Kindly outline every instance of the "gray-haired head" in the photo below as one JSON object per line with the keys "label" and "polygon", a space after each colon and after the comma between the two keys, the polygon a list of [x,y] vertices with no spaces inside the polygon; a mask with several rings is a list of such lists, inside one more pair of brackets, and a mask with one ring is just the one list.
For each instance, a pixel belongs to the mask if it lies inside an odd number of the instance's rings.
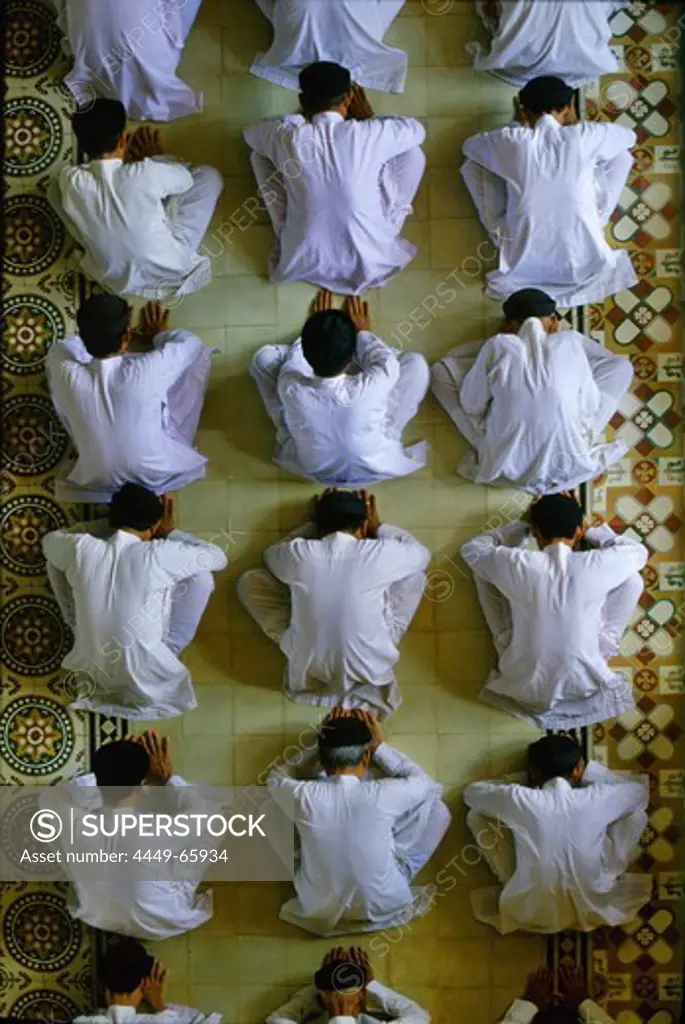
{"label": "gray-haired head", "polygon": [[369,746],[372,740],[371,732],[365,722],[358,718],[348,717],[333,720],[320,728],[318,744],[319,758],[327,774],[335,774],[347,768],[356,768],[363,764],[368,757]]}

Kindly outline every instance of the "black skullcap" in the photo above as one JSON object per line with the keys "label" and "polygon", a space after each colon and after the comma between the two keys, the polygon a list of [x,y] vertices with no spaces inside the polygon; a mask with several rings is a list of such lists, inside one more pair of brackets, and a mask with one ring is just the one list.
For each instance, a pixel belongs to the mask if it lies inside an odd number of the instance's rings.
{"label": "black skullcap", "polygon": [[351,87],[351,76],[349,70],[334,62],[320,61],[309,65],[299,73],[299,85],[301,93],[305,96],[319,100],[326,99],[331,100],[341,98],[349,92]]}
{"label": "black skullcap", "polygon": [[503,313],[507,319],[523,322],[530,317],[548,317],[556,314],[556,305],[553,299],[543,291],[536,289],[529,288],[520,290],[512,294],[503,304]]}
{"label": "black skullcap", "polygon": [[119,349],[119,342],[129,323],[130,310],[126,301],[120,297],[105,294],[90,296],[81,306],[77,314],[77,320],[80,336],[91,355],[104,356]]}
{"label": "black skullcap", "polygon": [[553,76],[542,76],[533,79],[519,92],[520,105],[527,111],[534,114],[539,114],[565,108],[571,103],[575,91],[561,79]]}

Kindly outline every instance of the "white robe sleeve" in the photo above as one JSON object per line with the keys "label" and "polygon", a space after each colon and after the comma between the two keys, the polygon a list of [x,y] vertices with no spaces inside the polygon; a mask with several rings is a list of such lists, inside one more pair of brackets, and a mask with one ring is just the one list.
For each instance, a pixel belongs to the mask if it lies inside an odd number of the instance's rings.
{"label": "white robe sleeve", "polygon": [[381,743],[373,755],[373,762],[389,777],[381,781],[384,795],[389,796],[393,811],[399,816],[412,810],[429,795],[442,793],[442,786],[425,773],[422,768],[411,759],[392,748],[386,743]]}
{"label": "white robe sleeve", "polygon": [[299,990],[285,1003],[268,1016],[265,1024],[300,1024],[316,1013],[318,1009],[316,998],[316,989],[314,985],[310,985]]}
{"label": "white robe sleeve", "polygon": [[391,543],[384,544],[379,553],[377,561],[382,563],[381,570],[382,582],[390,583],[404,579],[424,570],[430,561],[431,555],[430,551],[423,545],[409,532],[391,524],[381,524],[378,530],[377,537],[379,541]]}
{"label": "white robe sleeve", "polygon": [[514,792],[519,789],[524,788],[516,785],[500,784],[483,781],[470,784],[464,789],[463,796],[464,801],[468,807],[490,818],[499,820],[507,824],[511,824],[515,816]]}
{"label": "white robe sleeve", "polygon": [[162,199],[170,196],[184,194],[193,186],[194,180],[191,172],[182,162],[165,158],[145,158],[141,163],[141,167],[145,185],[152,191],[158,194]]}
{"label": "white robe sleeve", "polygon": [[248,146],[255,152],[275,162],[275,141],[288,123],[303,124],[305,120],[302,115],[296,114],[262,119],[254,122],[246,127],[243,132],[243,137]]}
{"label": "white robe sleeve", "polygon": [[607,523],[588,529],[585,534],[585,538],[592,550],[588,553],[589,565],[596,571],[608,590],[614,589],[645,566],[648,559],[648,551],[644,545],[628,536],[616,534]]}
{"label": "white robe sleeve", "polygon": [[369,331],[360,331],[357,340],[356,359],[364,372],[368,374],[376,381],[382,379],[389,389],[394,386],[399,377],[399,362],[396,354],[393,349]]}
{"label": "white robe sleeve", "polygon": [[517,520],[501,527],[476,536],[461,547],[460,554],[472,571],[484,579],[507,592],[521,580],[514,571],[518,555],[518,549],[528,533],[528,527],[523,521]]}
{"label": "white robe sleeve", "polygon": [[264,553],[263,560],[268,569],[282,582],[288,584],[297,579],[297,570],[300,560],[298,553],[299,546],[297,542],[298,537],[291,540],[286,540],[270,546]]}
{"label": "white robe sleeve", "polygon": [[368,984],[367,993],[371,998],[369,1002],[373,1010],[379,1009],[386,1016],[396,1021],[400,1021],[406,1024],[430,1024],[430,1014],[414,1001],[373,980]]}
{"label": "white robe sleeve", "polygon": [[158,333],[153,340],[154,351],[138,356],[143,372],[147,371],[151,377],[152,383],[156,390],[166,393],[178,379],[197,359],[206,347],[198,337],[186,330],[171,330]]}
{"label": "white robe sleeve", "polygon": [[[220,1013],[211,1013],[207,1015],[198,1010],[177,1004],[168,1003],[163,1011],[150,1016],[144,1015],[142,1019],[153,1021],[157,1024],[220,1024],[224,1016]],[[140,1019],[138,1014],[133,1021]]]}
{"label": "white robe sleeve", "polygon": [[611,160],[621,153],[632,149],[637,143],[637,137],[634,131],[622,125],[611,122],[591,122],[583,121],[579,125],[564,129],[579,132],[582,156],[584,160],[607,161]]}
{"label": "white robe sleeve", "polygon": [[516,999],[510,1006],[499,1024],[530,1024],[538,1012],[538,1007],[527,1000],[520,999]]}
{"label": "white robe sleeve", "polygon": [[489,369],[493,360],[495,339],[490,339],[481,348],[474,364],[464,378],[459,393],[460,402],[465,413],[472,419],[479,430],[483,430],[486,416],[492,397],[489,380]]}
{"label": "white robe sleeve", "polygon": [[622,776],[610,771],[594,761],[589,761],[586,767],[581,784],[582,788],[590,788],[595,790],[596,796],[606,810],[606,817],[608,825],[640,810],[646,810],[649,800],[649,790],[647,785]]}
{"label": "white robe sleeve", "polygon": [[394,116],[377,116],[366,123],[373,132],[370,144],[378,145],[386,161],[396,156],[422,145],[426,134],[423,124],[415,118]]}
{"label": "white robe sleeve", "polygon": [[208,571],[212,572],[224,569],[229,562],[223,550],[216,545],[196,538],[174,529],[167,538],[148,542],[145,546],[149,572],[159,589],[163,589],[200,572]]}
{"label": "white robe sleeve", "polygon": [[44,536],[42,542],[42,549],[47,561],[57,569],[64,573],[70,568],[73,563],[78,538],[72,534],[69,529],[51,531]]}

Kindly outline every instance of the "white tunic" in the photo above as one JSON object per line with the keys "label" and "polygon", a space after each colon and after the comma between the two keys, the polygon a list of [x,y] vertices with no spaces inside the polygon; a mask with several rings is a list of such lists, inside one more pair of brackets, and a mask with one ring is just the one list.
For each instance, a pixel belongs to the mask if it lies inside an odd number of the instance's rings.
{"label": "white tunic", "polygon": [[331,378],[316,378],[303,356],[300,341],[293,344],[279,374],[277,392],[289,437],[281,447],[276,462],[292,472],[328,484],[353,485],[392,478],[414,472],[426,464],[426,445],[422,442],[405,449],[389,421],[389,398],[399,379],[400,365],[395,351],[369,331],[358,333],[355,361],[356,372]]}
{"label": "white tunic", "polygon": [[82,272],[116,295],[130,295],[160,301],[186,294],[201,287],[211,279],[210,259],[176,237],[172,231],[164,201],[185,194],[195,183],[189,169],[180,162],[161,159],[147,159],[126,164],[117,158],[107,158],[61,169],[58,181],[62,213],[74,237],[86,250],[81,263]]}
{"label": "white tunic", "polygon": [[324,683],[317,689],[344,695],[359,687],[382,687],[395,683],[393,668],[399,656],[388,615],[389,591],[392,584],[424,571],[430,559],[430,552],[407,532],[384,523],[378,530],[378,538],[360,540],[347,533],[336,532],[322,539],[293,538],[272,546],[264,554],[265,564],[273,575],[291,588],[291,620],[279,646],[288,660],[286,690],[293,699],[303,699],[310,690],[313,704],[323,701],[311,679]]}
{"label": "white tunic", "polygon": [[75,674],[74,678],[87,694],[90,684],[95,688],[93,695],[75,701],[69,706],[132,719],[158,719],[177,716],[197,706],[189,672],[165,643],[172,588],[181,581],[200,572],[224,569],[228,558],[219,547],[174,529],[167,539],[144,542],[131,533],[119,529],[106,539],[59,529],[44,536],[42,549],[49,564],[64,575],[73,595],[74,645],[61,665]]}
{"label": "white tunic", "polygon": [[526,524],[517,521],[473,538],[460,548],[463,559],[476,575],[493,586],[508,602],[511,618],[511,637],[499,660],[498,668],[492,671],[480,695],[483,700],[521,708],[522,715],[549,728],[565,727],[555,721],[555,717],[582,715],[586,701],[593,697],[603,697],[609,705],[616,700],[616,713],[623,709],[620,700],[630,700],[623,677],[611,669],[600,652],[599,636],[603,623],[603,610],[608,594],[643,568],[649,555],[644,545],[625,535],[617,535],[606,525],[587,530],[586,537],[593,550],[575,553],[567,544],[555,543],[542,550],[527,550],[519,546],[527,534]]}
{"label": "white tunic", "polygon": [[544,114],[533,129],[516,124],[478,134],[465,140],[462,151],[467,159],[485,169],[487,177],[493,177],[492,190],[505,189],[507,203],[499,226],[500,268],[487,274],[489,296],[503,300],[518,290],[531,287],[543,290],[564,308],[598,301],[632,286],[637,280],[627,251],[610,248],[604,237],[597,196],[597,166],[629,151],[638,141],[634,132],[620,124],[583,122],[572,126],[563,126],[552,115]]}
{"label": "white tunic", "polygon": [[[499,1024],[531,1024],[539,1010],[536,1005],[526,1000],[516,999],[510,1006]],[[578,1008],[578,1016],[579,1024],[614,1024],[613,1018],[609,1016],[603,1008],[590,999],[585,999]]]}
{"label": "white tunic", "polygon": [[[546,933],[573,930],[588,931],[604,925],[616,926],[631,920],[651,896],[651,876],[623,873],[642,829],[646,826],[649,791],[644,775],[640,781],[626,780],[591,761],[588,765],[580,788],[558,776],[537,789],[525,785],[477,782],[466,787],[463,798],[468,806],[478,813],[512,830],[517,866],[492,908],[493,913],[476,914],[504,934],[518,929]],[[483,901],[475,893],[474,906]],[[627,826],[626,818],[635,816]]]}
{"label": "white tunic", "polygon": [[[71,337],[53,346],[48,353],[46,365],[52,401],[78,452],[78,459],[67,479],[67,484],[84,491],[83,501],[106,502],[126,482],[136,482],[158,494],[177,490],[204,475],[207,459],[181,438],[169,411],[169,393],[189,369],[205,356],[208,363],[211,351],[196,336],[185,330],[159,332],[154,339],[154,350],[148,353],[133,353],[101,359],[91,357],[80,337]],[[198,375],[197,388],[203,390]]]}
{"label": "white tunic", "polygon": [[183,3],[173,0],[119,0],[115,3],[104,3],[100,0],[66,0],[59,23],[67,38],[74,57],[74,67],[64,79],[78,105],[86,105],[96,96],[118,99],[123,103],[130,119],[144,121],[166,121],[202,110],[202,97],[178,78],[176,74],[186,36],[182,15]]}
{"label": "white tunic", "polygon": [[[508,82],[521,86],[537,76],[557,76],[574,88],[600,75],[616,71],[618,64],[609,44],[612,36],[609,20],[616,11],[627,5],[628,0],[548,0],[498,0],[499,20],[489,54],[483,54],[479,43],[469,43],[466,48],[474,57],[474,68],[489,71]],[[476,0],[477,10],[489,26],[483,0]]]}
{"label": "white tunic", "polygon": [[357,1024],[373,1024],[380,1019],[394,1021],[400,1021],[404,1024],[430,1024],[430,1014],[413,1001],[383,985],[379,981],[373,980],[366,987],[367,1012],[363,1012],[356,1018],[341,1016],[330,1017],[321,1009],[317,999],[317,991],[314,984],[303,988],[267,1018],[266,1024],[302,1024],[303,1020],[310,1024]]}
{"label": "white tunic", "polygon": [[262,120],[249,125],[244,132],[246,143],[258,154],[266,158],[281,174],[287,195],[284,226],[279,241],[281,258],[271,274],[271,281],[305,280],[339,294],[357,294],[382,283],[410,262],[417,248],[398,236],[380,186],[381,171],[390,159],[422,145],[426,131],[419,121],[408,117],[374,117],[366,121],[347,120],[332,110],[315,115],[310,123],[300,114]]}
{"label": "white tunic", "polygon": [[547,335],[539,319],[529,318],[517,334],[497,334],[483,345],[475,362],[461,384],[459,399],[464,412],[472,422],[474,433],[481,438],[476,459],[469,453],[460,466],[460,472],[476,482],[518,487],[531,493],[544,494],[571,488],[602,473],[626,453],[628,445],[621,440],[606,444],[596,444],[598,422],[604,419],[604,398],[596,382],[584,348],[585,340],[578,332],[569,330]]}
{"label": "white tunic", "polygon": [[404,51],[384,45],[383,37],[405,0],[274,0],[256,0],[273,25],[274,37],[270,50],[258,55],[251,68],[253,74],[293,90],[298,90],[298,74],[305,67],[320,60],[334,62],[348,69],[353,81],[367,88],[402,93],[407,69],[407,57]]}
{"label": "white tunic", "polygon": [[[74,868],[70,875],[73,891],[70,895],[69,910],[74,917],[95,928],[148,941],[160,940],[180,935],[201,925],[212,917],[213,903],[211,890],[196,894],[199,881],[184,880],[155,881],[137,877],[133,856],[141,846],[140,836],[133,830],[124,837],[118,836],[108,840],[97,834],[91,841],[83,838],[77,826],[78,849],[83,851],[104,849],[127,857],[126,863],[133,865],[129,873],[122,868],[110,871],[110,877],[101,881],[87,876],[97,869],[89,868],[84,872]],[[103,811],[102,799],[93,773],[71,779],[70,786],[78,787],[72,798],[75,816]],[[179,814],[208,812],[208,803],[196,794],[196,787],[173,774],[166,785],[173,787]],[[177,855],[188,846],[188,839],[171,837],[167,846]],[[178,1024],[188,1024],[196,1019],[182,1016]],[[218,1024],[221,1015],[211,1014],[211,1024]],[[159,809],[159,802],[149,805],[152,812]],[[172,1018],[168,1024],[176,1024],[178,1018]],[[144,786],[141,799],[144,804],[145,790]]]}
{"label": "white tunic", "polygon": [[288,776],[280,765],[272,770],[266,780],[270,793],[294,818],[300,844],[300,861],[294,881],[297,896],[283,905],[280,915],[282,919],[322,936],[378,930],[404,922],[425,908],[417,889],[413,889],[396,856],[394,831],[401,819],[429,800],[438,799],[443,788],[410,759],[383,743],[374,753],[374,762],[388,778],[362,780],[350,774],[312,780],[297,780]]}

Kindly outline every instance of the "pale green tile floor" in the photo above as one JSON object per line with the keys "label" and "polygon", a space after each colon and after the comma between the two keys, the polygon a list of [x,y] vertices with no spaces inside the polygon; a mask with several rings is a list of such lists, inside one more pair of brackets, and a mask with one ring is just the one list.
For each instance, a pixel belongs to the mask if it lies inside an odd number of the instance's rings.
{"label": "pale green tile floor", "polygon": [[[246,369],[260,344],[294,340],[316,290],[304,283],[270,285],[265,278],[271,233],[266,216],[244,214],[255,191],[241,129],[251,119],[295,110],[296,96],[248,75],[253,54],[269,45],[269,30],[252,0],[205,0],[182,62],[181,75],[206,94],[203,114],[165,127],[167,150],[191,161],[213,163],[226,175],[225,189],[206,242],[214,256],[214,282],[173,311],[173,324],[190,328],[219,349],[197,441],[210,460],[207,478],[178,494],[180,526],[226,545],[231,562],[218,583],[198,636],[184,659],[193,672],[199,709],[167,724],[180,773],[196,782],[249,785],[316,716],[316,709],[291,704],[280,694],[283,658],[238,606],[233,587],[242,570],[259,564],[263,549],[305,518],[313,487],[284,473],[270,462],[273,430]],[[490,1024],[521,989],[528,969],[543,960],[543,940],[523,935],[502,938],[472,919],[468,890],[490,882],[488,871],[469,851],[460,791],[468,781],[518,767],[533,730],[477,701],[476,695],[493,662],[493,651],[466,568],[458,555],[458,546],[508,503],[511,492],[487,490],[456,477],[455,467],[466,446],[433,399],[428,397],[406,439],[428,438],[432,446],[429,467],[413,476],[376,487],[383,518],[413,531],[435,553],[426,597],[402,646],[398,672],[405,703],[389,723],[389,739],[444,782],[454,814],[453,826],[421,880],[437,880],[442,892],[428,916],[388,935],[363,936],[379,977],[422,1002],[438,1024]],[[512,89],[468,68],[463,42],[483,36],[470,0],[422,4],[409,0],[387,40],[409,51],[410,71],[404,96],[370,95],[377,112],[416,115],[426,122],[428,167],[406,234],[421,247],[417,260],[379,292],[369,296],[377,333],[390,343],[421,352],[432,362],[455,344],[489,336],[497,322],[498,307],[482,295],[482,274],[495,265],[458,173],[461,142],[469,133],[504,122],[511,110]],[[171,970],[170,998],[204,1009],[222,1011],[229,1024],[257,1024],[297,986],[306,984],[332,941],[315,939],[277,919],[289,885],[217,885],[215,919],[196,932],[159,945],[157,952]],[[456,294],[438,308],[429,299],[445,280]]]}

